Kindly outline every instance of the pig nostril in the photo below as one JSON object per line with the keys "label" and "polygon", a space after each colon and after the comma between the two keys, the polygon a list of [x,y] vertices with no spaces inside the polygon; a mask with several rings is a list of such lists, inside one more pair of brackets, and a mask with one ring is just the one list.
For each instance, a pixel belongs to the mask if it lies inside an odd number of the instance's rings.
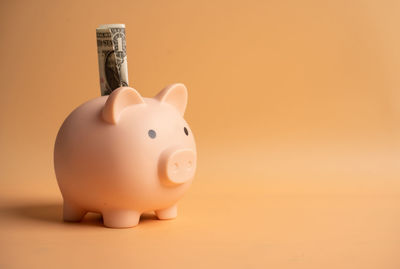
{"label": "pig nostril", "polygon": [[176,172],[179,170],[179,166],[178,162],[175,162],[173,165],[173,171]]}
{"label": "pig nostril", "polygon": [[193,164],[192,161],[188,161],[187,164],[187,168],[190,169],[191,169]]}

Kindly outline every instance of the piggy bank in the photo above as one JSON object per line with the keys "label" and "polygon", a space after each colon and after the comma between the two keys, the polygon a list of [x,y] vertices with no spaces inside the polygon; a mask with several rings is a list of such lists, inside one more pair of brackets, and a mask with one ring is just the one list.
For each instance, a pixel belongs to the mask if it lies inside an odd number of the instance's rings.
{"label": "piggy bank", "polygon": [[54,164],[57,181],[63,197],[63,217],[65,221],[80,221],[88,211],[102,213],[104,226],[115,228],[136,227],[143,212],[154,211],[158,219],[171,219],[177,217],[177,203],[191,185],[196,169],[196,149],[194,137],[187,123],[183,117],[187,103],[187,88],[182,84],[175,84],[165,88],[153,98],[143,98],[134,88],[124,87],[118,88],[109,95],[93,99],[76,108],[65,120],[57,135],[54,152]]}

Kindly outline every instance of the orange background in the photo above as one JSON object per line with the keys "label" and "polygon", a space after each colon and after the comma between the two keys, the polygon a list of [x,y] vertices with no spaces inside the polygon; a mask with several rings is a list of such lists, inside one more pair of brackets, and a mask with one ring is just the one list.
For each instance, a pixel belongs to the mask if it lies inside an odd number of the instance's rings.
{"label": "orange background", "polygon": [[[4,1],[0,2],[0,77],[2,85],[0,105],[0,268],[67,268],[80,267],[137,268],[141,267],[194,268],[222,267],[229,268],[400,268],[400,123],[400,34],[400,1],[252,1]],[[66,116],[79,104],[100,95],[95,28],[103,23],[125,23],[127,28],[127,48],[130,84],[144,96],[153,96],[166,85],[176,82],[184,82],[189,90],[189,103],[186,118],[195,134],[199,153],[198,171],[193,186],[179,205],[179,217],[172,221],[156,221],[152,215],[144,215],[138,227],[120,230],[103,228],[100,216],[90,213],[81,224],[66,224],[61,221],[62,201],[53,171],[52,152],[56,133]]]}

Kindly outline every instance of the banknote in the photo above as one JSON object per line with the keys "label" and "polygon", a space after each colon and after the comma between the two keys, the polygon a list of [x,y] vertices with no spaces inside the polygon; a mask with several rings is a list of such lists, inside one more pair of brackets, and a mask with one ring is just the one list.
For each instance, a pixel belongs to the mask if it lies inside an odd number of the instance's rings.
{"label": "banknote", "polygon": [[108,95],[117,88],[123,86],[128,86],[128,79],[127,58],[126,49],[125,26],[124,24],[107,24],[101,25],[96,29],[96,31],[98,54],[98,59],[101,91],[101,95]]}

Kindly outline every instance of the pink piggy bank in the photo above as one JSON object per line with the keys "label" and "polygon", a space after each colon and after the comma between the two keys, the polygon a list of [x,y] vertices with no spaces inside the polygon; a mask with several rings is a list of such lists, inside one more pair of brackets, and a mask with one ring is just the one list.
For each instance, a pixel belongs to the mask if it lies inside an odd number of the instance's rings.
{"label": "pink piggy bank", "polygon": [[137,225],[141,214],[153,210],[159,219],[169,219],[177,217],[177,202],[190,187],[196,168],[196,148],[193,134],[183,117],[187,102],[187,88],[182,84],[174,84],[164,89],[153,98],[142,98],[136,90],[126,87],[118,88],[109,95],[96,98],[81,105],[66,118],[57,135],[54,152],[54,163],[57,180],[64,200],[63,217],[65,221],[80,221],[88,211],[102,213],[104,226],[116,228],[132,227]]}

